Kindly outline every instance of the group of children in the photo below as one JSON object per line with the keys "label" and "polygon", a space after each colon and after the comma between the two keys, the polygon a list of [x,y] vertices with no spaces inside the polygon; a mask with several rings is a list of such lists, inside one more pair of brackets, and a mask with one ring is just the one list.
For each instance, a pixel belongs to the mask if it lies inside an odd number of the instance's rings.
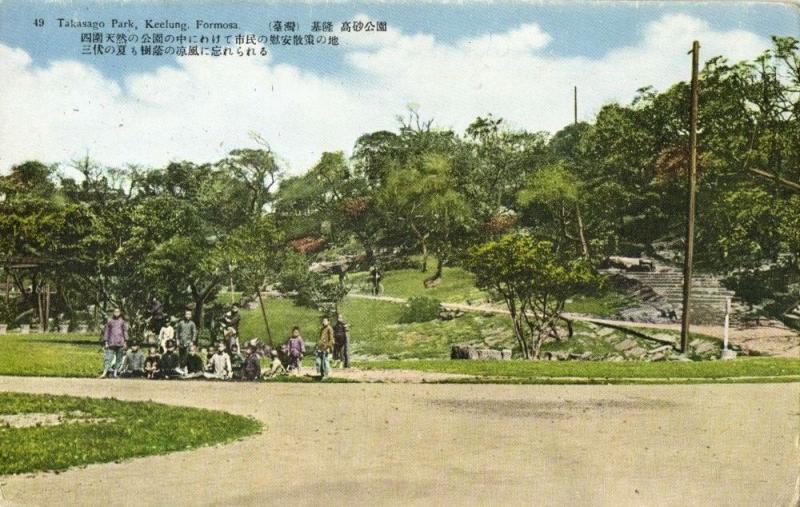
{"label": "group of children", "polygon": [[[115,310],[105,327],[102,338],[105,352],[103,377],[136,377],[152,379],[187,379],[200,378],[224,380],[237,379],[252,381],[284,374],[300,374],[302,359],[307,350],[299,328],[295,326],[286,344],[279,350],[266,347],[256,338],[248,341],[242,354],[238,336],[238,306],[234,306],[224,319],[225,325],[222,339],[209,349],[197,347],[197,329],[191,318],[191,312],[187,311],[181,321],[165,323],[158,331],[156,344],[151,345],[146,355],[135,341],[127,347],[128,327],[119,310]],[[349,327],[340,314],[335,326],[331,326],[327,318],[322,318],[322,327],[316,349],[316,363],[318,376],[325,377],[330,373],[330,356],[332,352],[342,366],[349,367]],[[261,357],[270,357],[269,368],[262,372]],[[288,363],[288,369],[281,359],[282,354]]]}

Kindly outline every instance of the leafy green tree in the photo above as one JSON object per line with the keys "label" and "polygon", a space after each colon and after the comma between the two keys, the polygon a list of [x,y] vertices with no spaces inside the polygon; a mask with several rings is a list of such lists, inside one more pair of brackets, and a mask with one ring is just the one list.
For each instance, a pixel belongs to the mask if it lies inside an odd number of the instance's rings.
{"label": "leafy green tree", "polygon": [[538,240],[525,233],[512,233],[482,245],[471,247],[466,267],[475,274],[477,286],[493,293],[504,301],[511,315],[515,336],[524,357],[538,359],[541,345],[549,336],[558,335],[556,328],[558,321],[562,320],[565,301],[570,297],[596,289],[599,281],[584,260],[568,260],[558,255],[552,243]]}

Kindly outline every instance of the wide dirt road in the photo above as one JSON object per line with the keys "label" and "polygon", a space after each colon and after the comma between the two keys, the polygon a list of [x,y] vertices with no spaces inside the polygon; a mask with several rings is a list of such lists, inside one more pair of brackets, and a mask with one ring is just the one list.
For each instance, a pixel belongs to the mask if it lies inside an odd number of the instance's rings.
{"label": "wide dirt road", "polygon": [[0,477],[0,485],[7,501],[25,505],[607,505],[741,505],[745,506],[794,505],[797,501],[800,384],[677,386],[550,386],[334,384],[247,384],[237,383],[117,381],[0,377],[0,390],[113,397],[219,409],[257,417],[265,423],[264,433],[229,445],[70,470],[64,473]]}

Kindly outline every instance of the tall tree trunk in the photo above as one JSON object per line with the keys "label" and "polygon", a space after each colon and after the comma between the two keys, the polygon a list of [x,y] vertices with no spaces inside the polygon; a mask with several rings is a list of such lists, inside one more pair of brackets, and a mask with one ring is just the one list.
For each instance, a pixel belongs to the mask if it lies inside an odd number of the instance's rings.
{"label": "tall tree trunk", "polygon": [[576,201],[576,215],[578,227],[579,236],[581,243],[583,257],[585,258],[587,262],[590,260],[590,255],[589,251],[588,244],[585,238],[583,221],[582,220],[582,216],[580,208],[580,204]]}
{"label": "tall tree trunk", "polygon": [[422,257],[421,272],[426,273],[428,270],[428,260],[429,254],[427,248],[426,242],[422,239]]}

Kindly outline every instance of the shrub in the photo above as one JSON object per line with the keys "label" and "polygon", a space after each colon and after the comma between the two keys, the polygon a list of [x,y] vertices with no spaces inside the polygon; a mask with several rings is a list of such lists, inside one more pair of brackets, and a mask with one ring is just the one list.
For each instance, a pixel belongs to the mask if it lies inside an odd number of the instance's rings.
{"label": "shrub", "polygon": [[437,319],[440,311],[441,302],[434,298],[424,296],[411,298],[405,306],[403,311],[399,319],[400,324],[401,323],[425,322]]}

